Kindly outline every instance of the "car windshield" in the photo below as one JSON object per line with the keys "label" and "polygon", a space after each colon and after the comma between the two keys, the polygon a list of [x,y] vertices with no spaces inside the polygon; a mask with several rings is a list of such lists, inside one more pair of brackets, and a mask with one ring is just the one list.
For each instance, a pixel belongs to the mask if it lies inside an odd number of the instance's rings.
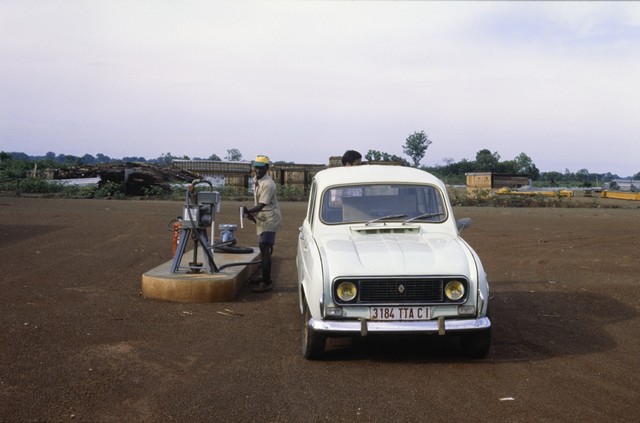
{"label": "car windshield", "polygon": [[432,222],[437,223],[446,220],[447,215],[442,193],[436,186],[428,185],[393,184],[369,184],[365,185],[353,185],[335,186],[325,190],[322,197],[321,210],[321,218],[324,223],[331,224],[350,223],[355,222],[382,223],[394,221],[407,222]]}

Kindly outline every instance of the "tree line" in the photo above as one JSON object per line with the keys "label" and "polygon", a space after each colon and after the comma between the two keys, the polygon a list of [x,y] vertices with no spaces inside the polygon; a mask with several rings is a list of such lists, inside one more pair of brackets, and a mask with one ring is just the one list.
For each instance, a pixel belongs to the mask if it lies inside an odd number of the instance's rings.
{"label": "tree line", "polygon": [[[584,169],[573,172],[566,168],[564,172],[552,171],[541,172],[531,158],[524,151],[511,160],[501,160],[500,154],[483,148],[477,152],[474,160],[463,159],[459,161],[445,157],[442,165],[432,166],[421,166],[420,164],[432,142],[423,129],[409,135],[402,146],[402,151],[410,160],[398,155],[376,150],[370,150],[363,156],[367,161],[393,162],[405,166],[412,166],[429,172],[451,184],[462,184],[466,182],[465,174],[475,172],[489,172],[505,174],[525,174],[540,186],[597,186],[622,177],[611,172],[596,174]],[[0,179],[8,178],[8,169],[13,168],[16,174],[29,170],[35,164],[41,169],[112,163],[136,162],[161,165],[170,165],[175,159],[190,160],[224,160],[216,154],[212,154],[205,158],[182,156],[176,156],[168,152],[156,158],[150,159],[134,156],[117,159],[103,154],[77,156],[48,152],[42,156],[30,156],[24,153],[15,153],[0,152]],[[238,148],[227,149],[224,161],[242,161],[243,156]],[[631,177],[640,180],[640,171]],[[293,163],[280,161],[275,163]]]}

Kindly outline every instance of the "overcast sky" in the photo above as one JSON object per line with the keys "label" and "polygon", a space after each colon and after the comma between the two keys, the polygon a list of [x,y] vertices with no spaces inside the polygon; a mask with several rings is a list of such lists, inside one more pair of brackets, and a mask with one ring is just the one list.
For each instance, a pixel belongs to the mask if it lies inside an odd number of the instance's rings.
{"label": "overcast sky", "polygon": [[508,161],[524,151],[543,172],[587,169],[593,173],[611,172],[625,177],[640,172],[640,2],[383,2],[344,1],[230,2],[178,0],[127,1],[0,0],[0,150],[34,155],[55,154],[159,157],[164,153],[206,158],[215,153],[223,159],[229,149],[238,148],[246,161],[264,153],[272,159],[321,165],[347,149],[377,150],[405,157],[401,148],[410,134],[424,130],[432,142],[421,165],[444,165],[443,159],[474,160],[478,150],[489,149]]}

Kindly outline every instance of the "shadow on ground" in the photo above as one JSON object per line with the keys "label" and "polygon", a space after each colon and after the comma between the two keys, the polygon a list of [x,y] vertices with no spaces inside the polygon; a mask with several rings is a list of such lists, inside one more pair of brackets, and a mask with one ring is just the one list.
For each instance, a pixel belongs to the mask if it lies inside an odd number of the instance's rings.
{"label": "shadow on ground", "polygon": [[[497,292],[491,301],[492,345],[489,355],[483,361],[494,363],[544,360],[561,356],[590,354],[615,349],[616,343],[606,327],[638,317],[637,311],[617,300],[589,293],[527,292]],[[398,361],[415,362],[436,361],[441,362],[470,360],[462,353],[458,336],[418,335],[369,336],[365,338],[335,338],[328,341],[324,359],[338,361],[363,359],[390,362]]]}

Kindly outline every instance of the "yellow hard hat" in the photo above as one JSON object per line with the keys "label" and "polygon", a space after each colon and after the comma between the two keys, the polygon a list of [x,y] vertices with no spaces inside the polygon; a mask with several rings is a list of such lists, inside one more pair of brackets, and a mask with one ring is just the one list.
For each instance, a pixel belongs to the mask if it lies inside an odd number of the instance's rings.
{"label": "yellow hard hat", "polygon": [[268,156],[260,155],[259,154],[253,162],[252,160],[252,167],[260,167],[271,164]]}

